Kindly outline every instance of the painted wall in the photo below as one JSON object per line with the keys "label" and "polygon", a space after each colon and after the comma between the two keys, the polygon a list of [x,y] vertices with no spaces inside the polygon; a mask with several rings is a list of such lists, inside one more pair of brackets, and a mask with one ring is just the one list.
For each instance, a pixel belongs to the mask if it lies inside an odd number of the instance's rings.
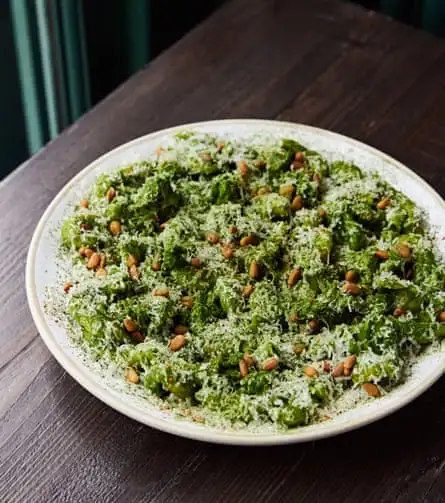
{"label": "painted wall", "polygon": [[9,11],[8,2],[0,2],[0,116],[0,179],[24,160],[28,157],[21,100],[19,83],[17,73],[12,28]]}

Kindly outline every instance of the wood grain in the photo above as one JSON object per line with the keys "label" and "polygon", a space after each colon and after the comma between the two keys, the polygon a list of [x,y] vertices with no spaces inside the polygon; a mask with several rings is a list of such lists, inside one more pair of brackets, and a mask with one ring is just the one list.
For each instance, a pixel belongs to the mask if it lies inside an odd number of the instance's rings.
{"label": "wood grain", "polygon": [[233,117],[276,118],[318,125],[361,139],[404,161],[445,195],[445,42],[350,4],[333,0],[233,0],[135,76],[0,184],[0,396],[0,501],[5,502],[246,502],[255,501],[324,502],[445,502],[445,383],[440,381],[408,407],[379,422],[352,433],[316,443],[276,448],[236,448],[204,444],[174,437],[137,424],[103,405],[89,394],[61,369],[40,341],[28,311],[24,287],[25,256],[35,224],[55,194],[77,172],[96,157],[123,142],[163,127],[192,121]]}

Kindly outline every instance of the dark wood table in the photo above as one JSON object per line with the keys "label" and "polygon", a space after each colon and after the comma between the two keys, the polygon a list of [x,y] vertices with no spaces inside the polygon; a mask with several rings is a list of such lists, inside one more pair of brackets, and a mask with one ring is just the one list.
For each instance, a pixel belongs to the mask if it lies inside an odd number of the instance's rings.
{"label": "dark wood table", "polygon": [[164,127],[192,121],[233,117],[275,118],[312,124],[350,135],[386,151],[411,167],[445,195],[445,42],[349,3],[332,0],[231,0],[195,30],[137,74],[0,184],[0,502],[209,502],[287,501],[294,502],[445,502],[445,384],[443,380],[405,409],[361,430],[316,443],[274,448],[232,448],[177,438],[143,426],[110,409],[81,388],[53,359],[38,335],[27,306],[24,283],[25,258],[31,235],[41,214],[60,188],[78,171],[102,153],[133,138]]}

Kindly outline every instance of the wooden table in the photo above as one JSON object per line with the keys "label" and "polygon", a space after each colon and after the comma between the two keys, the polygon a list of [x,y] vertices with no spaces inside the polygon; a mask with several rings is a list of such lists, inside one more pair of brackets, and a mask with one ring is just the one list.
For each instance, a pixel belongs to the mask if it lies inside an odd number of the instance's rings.
{"label": "wooden table", "polygon": [[313,124],[353,136],[380,148],[407,164],[445,195],[445,42],[348,3],[332,0],[233,0],[135,76],[0,184],[0,502],[18,502],[213,502],[284,501],[295,502],[445,502],[445,384],[443,380],[402,411],[358,431],[315,443],[275,448],[237,448],[218,446],[177,438],[140,425],[110,409],[82,389],[54,360],[39,337],[26,304],[24,281],[25,258],[31,235],[41,214],[60,188],[78,171],[102,153],[133,138],[164,127],[192,121],[233,117],[273,118]]}

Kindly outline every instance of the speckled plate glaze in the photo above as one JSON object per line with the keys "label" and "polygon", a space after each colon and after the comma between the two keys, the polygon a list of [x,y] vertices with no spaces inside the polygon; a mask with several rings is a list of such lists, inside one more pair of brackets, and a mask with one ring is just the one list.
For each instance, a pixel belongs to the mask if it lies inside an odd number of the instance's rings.
{"label": "speckled plate glaze", "polygon": [[29,250],[26,271],[26,285],[29,304],[36,325],[46,345],[65,370],[86,389],[101,400],[118,411],[144,424],[173,434],[209,442],[244,445],[268,445],[294,443],[318,439],[342,433],[365,425],[383,417],[402,407],[425,391],[441,376],[445,369],[445,348],[423,355],[412,368],[412,373],[405,383],[382,398],[364,403],[327,421],[282,433],[221,430],[179,419],[160,409],[141,397],[130,393],[129,388],[123,381],[101,370],[81,356],[69,342],[66,331],[52,320],[44,308],[46,287],[57,282],[56,252],[58,235],[55,231],[63,218],[86,192],[100,173],[109,171],[123,164],[143,159],[154,158],[156,147],[170,144],[174,134],[186,130],[213,133],[227,138],[248,139],[253,137],[266,139],[293,138],[325,155],[328,159],[351,160],[366,171],[377,171],[383,178],[417,203],[425,212],[441,254],[445,256],[445,203],[438,194],[419,177],[402,164],[375,149],[349,138],[325,130],[298,124],[258,120],[224,120],[184,125],[153,133],[125,144],[97,159],[78,174],[59,192],[42,217],[35,231]]}

